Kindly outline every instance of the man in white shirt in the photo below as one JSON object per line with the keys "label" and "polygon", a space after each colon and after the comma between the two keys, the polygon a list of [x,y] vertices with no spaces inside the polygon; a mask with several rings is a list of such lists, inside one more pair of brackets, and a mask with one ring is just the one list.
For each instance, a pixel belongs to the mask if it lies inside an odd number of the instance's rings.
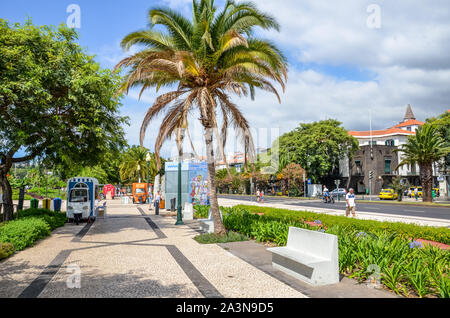
{"label": "man in white shirt", "polygon": [[354,189],[351,188],[347,194],[346,197],[346,207],[347,205],[346,212],[346,213],[347,218],[350,214],[351,211],[353,217],[356,217],[356,207],[355,198]]}

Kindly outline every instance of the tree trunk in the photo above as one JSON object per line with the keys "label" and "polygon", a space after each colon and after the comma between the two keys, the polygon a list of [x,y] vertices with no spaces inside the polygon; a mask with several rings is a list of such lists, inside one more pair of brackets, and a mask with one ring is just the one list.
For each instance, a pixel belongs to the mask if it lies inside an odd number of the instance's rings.
{"label": "tree trunk", "polygon": [[423,189],[422,194],[423,192],[423,202],[432,202],[432,195],[433,177],[433,173],[432,164],[430,163],[428,164],[424,164],[420,166],[420,173],[421,181]]}
{"label": "tree trunk", "polygon": [[210,190],[210,201],[212,214],[214,221],[214,233],[220,235],[226,234],[226,230],[221,219],[217,197],[216,188],[216,178],[215,159],[213,147],[213,133],[212,129],[205,129],[205,137],[207,158],[207,162],[209,178],[210,182],[209,186]]}
{"label": "tree trunk", "polygon": [[4,221],[9,221],[13,219],[14,209],[12,197],[12,190],[8,180],[5,172],[4,171],[0,171],[0,183],[2,187],[3,191],[3,203],[4,217]]}

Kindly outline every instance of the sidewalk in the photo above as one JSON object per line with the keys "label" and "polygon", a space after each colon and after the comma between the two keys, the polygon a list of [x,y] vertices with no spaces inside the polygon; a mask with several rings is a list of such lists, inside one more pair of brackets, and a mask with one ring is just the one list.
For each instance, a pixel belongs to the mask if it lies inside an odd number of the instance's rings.
{"label": "sidewalk", "polygon": [[[0,297],[52,298],[57,297],[87,297],[92,298],[115,297],[137,298],[150,297],[184,297],[191,298],[214,297],[239,298],[243,297],[256,298],[272,298],[276,297],[303,298],[304,294],[216,245],[201,245],[192,239],[199,233],[187,226],[174,226],[175,218],[147,215],[147,206],[124,206],[112,203],[108,204],[107,219],[99,219],[91,225],[79,225],[68,224],[54,232],[52,236],[39,242],[34,246],[18,253],[0,263]],[[69,288],[67,281],[76,282],[77,272],[81,277],[80,288]]]}
{"label": "sidewalk", "polygon": [[[386,214],[370,212],[366,212],[357,210],[357,219],[374,220],[392,222],[401,222],[427,226],[448,227],[450,226],[450,220],[408,216],[390,214]],[[341,210],[330,209],[311,207],[290,205],[278,203],[269,203],[259,204],[253,201],[245,201],[221,198],[218,199],[220,206],[229,207],[240,205],[248,205],[268,207],[298,211],[306,211],[325,214],[342,216],[346,213]]]}

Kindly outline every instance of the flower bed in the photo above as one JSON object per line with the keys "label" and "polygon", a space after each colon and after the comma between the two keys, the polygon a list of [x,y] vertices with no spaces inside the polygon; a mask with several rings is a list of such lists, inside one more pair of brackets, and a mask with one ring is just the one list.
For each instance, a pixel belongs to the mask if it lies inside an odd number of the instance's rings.
{"label": "flower bed", "polygon": [[[262,242],[273,242],[280,246],[286,245],[289,227],[293,226],[313,230],[317,230],[338,236],[339,242],[339,265],[341,273],[360,282],[365,282],[371,275],[370,268],[375,268],[379,270],[381,283],[387,288],[400,295],[407,296],[450,298],[450,251],[446,250],[415,240],[408,239],[417,235],[433,237],[444,240],[448,237],[448,229],[439,229],[416,226],[408,226],[404,224],[349,219],[343,221],[338,217],[333,217],[312,213],[282,210],[279,214],[277,209],[253,207],[242,207],[222,208],[226,228],[243,234]],[[256,215],[263,211],[265,215]]]}
{"label": "flower bed", "polygon": [[363,220],[345,217],[346,216],[337,216],[301,211],[296,211],[272,208],[268,207],[250,206],[240,205],[235,208],[241,208],[253,213],[264,213],[266,217],[278,220],[285,220],[304,223],[319,220],[326,227],[338,225],[361,231],[385,231],[388,233],[393,233],[405,239],[420,239],[432,241],[445,244],[450,244],[450,230],[446,228],[439,228],[427,226],[422,226],[397,222],[384,222],[372,220]]}

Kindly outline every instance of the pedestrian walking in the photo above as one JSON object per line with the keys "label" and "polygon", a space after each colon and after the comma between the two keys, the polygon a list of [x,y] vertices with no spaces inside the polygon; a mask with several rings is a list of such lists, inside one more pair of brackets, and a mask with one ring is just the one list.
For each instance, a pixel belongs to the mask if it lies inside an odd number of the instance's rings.
{"label": "pedestrian walking", "polygon": [[154,200],[155,214],[155,215],[159,215],[159,205],[161,200],[160,191],[157,191],[157,193]]}
{"label": "pedestrian walking", "polygon": [[264,191],[262,190],[260,194],[261,198],[260,197],[260,201],[263,205],[264,201]]}
{"label": "pedestrian walking", "polygon": [[414,190],[414,193],[416,201],[418,200],[418,195],[419,193],[417,185]]}
{"label": "pedestrian walking", "polygon": [[353,217],[356,217],[356,206],[354,190],[353,188],[350,188],[348,193],[346,195],[346,216],[348,217],[350,214],[351,212]]}
{"label": "pedestrian walking", "polygon": [[257,201],[258,204],[260,202],[260,198],[261,192],[260,194],[259,188],[256,193]]}

